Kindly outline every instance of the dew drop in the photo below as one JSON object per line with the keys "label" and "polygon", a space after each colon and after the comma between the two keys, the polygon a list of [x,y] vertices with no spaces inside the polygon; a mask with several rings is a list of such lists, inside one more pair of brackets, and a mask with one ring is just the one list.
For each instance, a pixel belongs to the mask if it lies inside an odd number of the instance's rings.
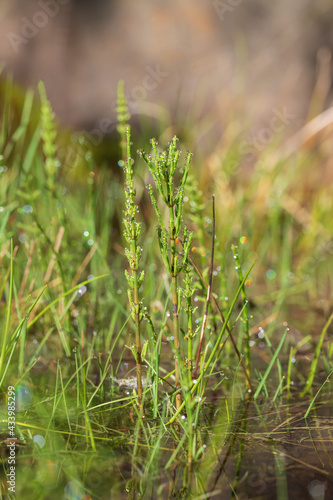
{"label": "dew drop", "polygon": [[20,412],[24,411],[29,408],[32,402],[32,396],[30,392],[26,387],[19,385],[15,390],[16,402],[15,400],[16,406],[16,412]]}
{"label": "dew drop", "polygon": [[38,448],[42,448],[44,447],[46,442],[44,437],[40,435],[35,435],[33,439],[35,443],[40,447]]}
{"label": "dew drop", "polygon": [[18,237],[19,241],[22,243],[26,243],[28,240],[28,236],[24,233],[20,233]]}
{"label": "dew drop", "polygon": [[265,337],[264,331],[262,329],[260,332],[259,330],[258,336],[261,340],[262,339]]}
{"label": "dew drop", "polygon": [[81,296],[87,291],[87,287],[85,285],[81,285],[78,290],[77,293],[80,297]]}
{"label": "dew drop", "polygon": [[33,211],[33,209],[31,205],[25,205],[22,210],[22,213],[32,213]]}
{"label": "dew drop", "polygon": [[276,275],[276,271],[275,271],[272,269],[268,270],[266,273],[266,277],[270,280],[271,280],[275,279]]}

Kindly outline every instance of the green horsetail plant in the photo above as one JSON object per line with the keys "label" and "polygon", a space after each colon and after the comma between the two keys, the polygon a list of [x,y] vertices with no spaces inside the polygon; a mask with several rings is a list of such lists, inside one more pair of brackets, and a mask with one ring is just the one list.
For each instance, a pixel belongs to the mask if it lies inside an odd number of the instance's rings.
{"label": "green horsetail plant", "polygon": [[[180,263],[176,246],[180,237],[185,186],[189,170],[192,155],[189,151],[186,157],[185,166],[183,170],[179,168],[178,164],[180,153],[177,149],[177,137],[174,137],[170,143],[168,150],[159,153],[157,142],[153,139],[151,142],[153,150],[154,156],[148,155],[143,151],[139,152],[147,164],[155,185],[157,191],[168,210],[168,222],[167,226],[164,224],[161,212],[154,194],[152,185],[148,186],[150,196],[159,224],[157,231],[159,244],[162,257],[165,266],[171,278],[172,290],[173,331],[175,354],[175,375],[176,397],[176,408],[179,409],[181,404],[180,383],[180,369],[179,367],[181,358],[179,334],[179,311],[178,288],[178,276],[184,269],[188,261],[188,255],[193,234],[185,227],[183,231],[183,250]],[[176,173],[181,175],[179,186],[175,188],[175,181]]]}
{"label": "green horsetail plant", "polygon": [[142,302],[139,297],[139,290],[143,282],[144,276],[144,270],[139,274],[139,265],[142,249],[137,242],[141,233],[141,224],[136,221],[136,215],[138,208],[135,204],[136,191],[134,187],[133,173],[131,153],[131,132],[128,123],[130,116],[128,111],[126,98],[124,92],[124,85],[121,80],[118,85],[117,116],[118,123],[117,128],[121,138],[120,143],[122,162],[125,173],[125,212],[123,220],[124,228],[124,235],[129,247],[124,250],[130,266],[131,274],[125,269],[125,274],[129,287],[127,291],[132,317],[135,324],[135,349],[131,349],[136,360],[137,387],[139,407],[141,407],[143,390],[142,383],[142,358],[141,335],[141,322],[144,315]]}
{"label": "green horsetail plant", "polygon": [[54,114],[50,103],[47,97],[43,82],[39,82],[38,86],[41,102],[41,135],[43,146],[43,152],[45,156],[45,169],[47,181],[47,186],[52,193],[55,194],[55,178],[58,164],[58,160],[56,156],[57,148],[55,142],[57,134],[54,121]]}
{"label": "green horsetail plant", "polygon": [[135,351],[138,398],[139,406],[141,406],[143,389],[142,386],[142,361],[141,338],[141,322],[143,318],[143,304],[139,297],[139,291],[144,279],[144,271],[139,273],[139,265],[142,249],[137,243],[141,232],[141,224],[136,221],[136,215],[138,208],[135,204],[135,199],[136,191],[134,187],[132,163],[130,144],[130,127],[126,127],[126,162],[124,163],[125,177],[125,194],[126,198],[125,205],[125,212],[123,220],[124,228],[124,235],[129,247],[125,249],[125,254],[128,260],[131,271],[131,274],[125,269],[125,275],[129,286],[128,295],[133,320],[135,324]]}

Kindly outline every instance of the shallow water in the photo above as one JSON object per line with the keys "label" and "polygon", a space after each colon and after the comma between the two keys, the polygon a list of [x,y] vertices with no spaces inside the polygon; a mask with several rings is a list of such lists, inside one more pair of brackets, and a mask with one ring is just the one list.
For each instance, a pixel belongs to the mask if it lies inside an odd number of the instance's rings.
{"label": "shallow water", "polygon": [[333,442],[332,438],[333,426],[333,406],[328,403],[318,404],[305,420],[304,415],[309,405],[309,402],[300,402],[296,400],[288,404],[267,405],[264,401],[262,405],[252,403],[245,409],[242,422],[239,426],[237,438],[231,447],[222,450],[220,458],[221,470],[215,470],[216,476],[212,478],[210,491],[224,491],[224,498],[232,498],[231,486],[227,478],[237,478],[233,485],[235,490],[234,497],[244,500],[255,499],[324,499],[333,497]]}
{"label": "shallow water", "polygon": [[[82,413],[75,410],[75,395],[67,395],[67,411],[61,402],[53,420],[48,419],[54,403],[50,397],[38,402],[35,395],[39,388],[20,386],[17,395],[16,431],[19,438],[16,450],[17,465],[16,476],[17,498],[52,500],[62,498],[73,500],[121,499],[208,498],[269,500],[300,499],[323,500],[333,498],[333,407],[328,390],[314,406],[306,420],[304,416],[309,406],[309,401],[300,400],[296,392],[272,404],[265,398],[255,402],[251,399],[243,400],[217,395],[204,406],[196,430],[196,437],[203,450],[200,457],[189,469],[186,459],[187,449],[182,447],[171,466],[164,470],[178,442],[169,430],[161,428],[159,418],[154,420],[148,409],[146,419],[152,438],[147,438],[141,430],[137,436],[136,420],[126,403],[127,391],[119,390],[115,397],[120,401],[117,407],[107,406],[91,413],[90,420],[94,433],[94,452]],[[4,420],[5,406],[1,410],[2,428],[1,461],[4,466],[9,462]],[[2,498],[13,498],[5,495],[6,479],[3,471],[1,478],[2,484]]]}
{"label": "shallow water", "polygon": [[[172,386],[166,384],[161,387],[159,412],[155,417],[147,396],[145,424],[141,425],[131,403],[132,394],[135,389],[135,362],[127,350],[114,352],[105,381],[101,381],[99,363],[104,366],[108,356],[92,357],[87,377],[87,412],[83,411],[81,381],[75,376],[63,395],[60,389],[75,373],[75,357],[61,359],[58,364],[52,361],[45,350],[34,366],[16,388],[16,494],[17,498],[50,500],[64,498],[69,500],[146,499],[201,499],[278,500],[293,499],[325,500],[333,498],[333,412],[330,380],[325,384],[307,418],[304,418],[312,398],[299,398],[312,357],[296,363],[292,371],[295,382],[289,392],[283,391],[274,400],[271,394],[262,395],[256,400],[248,393],[242,394],[244,383],[238,384],[235,371],[221,361],[209,383],[208,390],[213,389],[219,381],[224,380],[209,396],[201,407],[193,431],[198,453],[190,465],[188,439],[182,440],[184,432],[189,433],[189,417],[183,414],[181,428],[163,424],[169,419],[162,416],[168,405],[167,394],[172,392]],[[7,401],[4,394],[1,409],[1,498],[15,498],[7,491],[8,445]],[[253,346],[253,366],[262,374],[271,355],[258,345]],[[163,369],[171,372],[170,346],[163,342],[162,349]],[[279,384],[275,368],[267,380],[268,390],[274,393]],[[316,394],[325,378],[319,370],[312,394]],[[56,382],[56,372],[61,369],[63,382]],[[288,360],[282,358],[283,372]],[[149,371],[146,365],[143,372]]]}

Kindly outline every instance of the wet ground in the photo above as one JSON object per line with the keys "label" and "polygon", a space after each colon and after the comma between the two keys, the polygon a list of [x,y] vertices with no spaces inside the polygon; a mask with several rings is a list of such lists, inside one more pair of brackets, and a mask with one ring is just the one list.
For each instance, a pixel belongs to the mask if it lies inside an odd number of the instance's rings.
{"label": "wet ground", "polygon": [[[330,499],[333,494],[333,442],[332,438],[333,426],[333,407],[328,402],[315,407],[311,416],[304,420],[304,415],[308,407],[308,402],[298,402],[296,397],[291,403],[282,405],[250,404],[239,425],[238,436],[233,445],[222,451],[219,459],[221,469],[215,469],[216,477],[212,479],[211,491],[225,491],[223,498],[255,499],[260,500],[279,499]],[[231,483],[230,478],[237,477],[237,482]],[[234,487],[234,496],[230,491]]]}
{"label": "wet ground", "polygon": [[[67,396],[71,432],[68,431],[68,418],[62,404],[55,422],[49,426],[46,417],[53,410],[52,387],[48,396],[44,394],[47,381],[55,377],[40,361],[31,373],[30,382],[17,387],[17,428],[21,434],[16,447],[18,462],[17,480],[19,497],[24,493],[24,498],[86,500],[129,499],[136,498],[151,499],[212,498],[250,500],[328,500],[333,497],[333,406],[331,402],[331,384],[327,383],[305,420],[311,399],[299,397],[299,387],[296,383],[289,393],[275,399],[262,396],[255,401],[251,398],[244,400],[233,398],[224,385],[211,395],[202,409],[197,431],[202,447],[201,456],[189,471],[186,459],[186,449],[181,448],[175,461],[168,470],[164,469],[176,446],[168,430],[162,432],[155,463],[149,474],[145,475],[145,467],[152,461],[151,453],[143,434],[138,439],[138,449],[134,458],[135,419],[127,403],[133,389],[133,359],[125,357],[114,364],[115,378],[106,380],[104,399],[106,406],[90,413],[96,441],[96,451],[86,452],[87,440],[84,422],[75,410],[75,394],[70,391]],[[2,428],[1,460],[4,465],[8,458],[7,437]],[[155,420],[147,411],[147,418],[152,433],[157,432],[161,420]],[[64,377],[73,371],[72,362],[68,360],[62,363]],[[102,390],[95,403],[103,401]],[[119,401],[116,405],[107,405],[110,400]],[[3,494],[5,490],[5,478],[2,473]],[[321,387],[319,382],[313,389],[314,393]],[[45,439],[51,441],[51,446],[45,447]],[[1,407],[1,420],[6,409]],[[277,384],[271,379],[270,384]],[[187,482],[184,487],[184,476]]]}

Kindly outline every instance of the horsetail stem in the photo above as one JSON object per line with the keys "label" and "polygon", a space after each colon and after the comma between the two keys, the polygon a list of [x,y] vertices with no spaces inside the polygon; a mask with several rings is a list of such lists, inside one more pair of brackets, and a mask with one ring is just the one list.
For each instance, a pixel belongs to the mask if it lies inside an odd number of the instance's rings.
{"label": "horsetail stem", "polygon": [[142,249],[137,242],[141,233],[141,224],[136,221],[137,206],[135,204],[136,191],[134,187],[133,173],[131,153],[131,134],[130,127],[126,125],[126,121],[129,117],[127,110],[126,100],[123,91],[123,86],[120,84],[118,88],[118,130],[121,136],[121,144],[122,158],[125,174],[125,212],[123,220],[124,228],[124,236],[130,248],[125,248],[125,254],[128,260],[131,272],[125,271],[125,275],[129,286],[128,291],[128,297],[131,308],[132,317],[135,324],[135,352],[137,383],[138,401],[139,407],[141,407],[143,390],[142,383],[142,361],[141,338],[141,321],[143,317],[142,306],[139,295],[139,290],[143,282],[144,276],[144,272],[139,273],[139,263]]}
{"label": "horsetail stem", "polygon": [[[164,223],[152,186],[148,186],[152,204],[156,213],[159,224],[158,231],[158,239],[163,261],[167,269],[171,279],[173,322],[173,326],[175,370],[176,404],[177,411],[181,407],[180,381],[180,368],[179,363],[182,358],[182,354],[180,349],[179,326],[178,278],[181,272],[186,266],[188,254],[192,238],[192,233],[188,232],[186,226],[183,231],[184,243],[183,257],[180,263],[176,244],[178,243],[181,230],[183,202],[185,185],[188,174],[192,154],[188,152],[186,158],[184,169],[182,171],[178,168],[178,164],[180,153],[177,149],[177,137],[174,137],[170,143],[167,151],[158,152],[158,146],[155,140],[151,141],[153,152],[153,157],[143,151],[139,152],[147,164],[155,185],[157,191],[168,210],[169,219],[167,226]],[[175,179],[176,173],[182,175],[177,189],[175,187]]]}

